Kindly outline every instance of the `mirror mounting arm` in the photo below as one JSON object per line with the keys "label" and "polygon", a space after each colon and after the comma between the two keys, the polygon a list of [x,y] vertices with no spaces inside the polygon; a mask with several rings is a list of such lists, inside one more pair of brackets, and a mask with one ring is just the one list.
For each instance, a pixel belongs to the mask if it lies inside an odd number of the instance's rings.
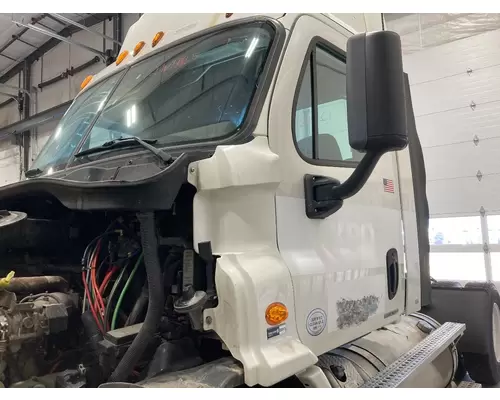
{"label": "mirror mounting arm", "polygon": [[381,157],[386,152],[380,152],[368,151],[348,179],[343,184],[336,179],[320,176],[307,174],[304,176],[306,211],[308,218],[315,219],[324,219],[339,210],[343,204],[343,200],[347,199],[357,194],[367,181]]}

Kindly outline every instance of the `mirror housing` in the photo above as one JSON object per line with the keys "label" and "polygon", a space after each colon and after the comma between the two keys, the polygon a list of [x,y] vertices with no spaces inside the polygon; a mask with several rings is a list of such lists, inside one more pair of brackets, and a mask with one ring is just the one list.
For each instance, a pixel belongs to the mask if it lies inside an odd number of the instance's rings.
{"label": "mirror housing", "polygon": [[408,138],[406,124],[405,85],[400,37],[397,33],[389,31],[380,31],[354,35],[347,40],[347,105],[349,140],[351,147],[361,152],[374,152],[381,153],[404,149],[408,143]]}
{"label": "mirror housing", "polygon": [[401,41],[398,33],[387,31],[380,31],[354,35],[347,40],[347,107],[349,140],[351,148],[366,153],[349,178],[342,183],[330,177],[305,174],[304,178],[306,214],[310,219],[324,219],[340,209],[344,200],[354,196],[365,184],[382,156],[389,151],[403,150],[408,144],[406,115],[405,80],[402,58]]}

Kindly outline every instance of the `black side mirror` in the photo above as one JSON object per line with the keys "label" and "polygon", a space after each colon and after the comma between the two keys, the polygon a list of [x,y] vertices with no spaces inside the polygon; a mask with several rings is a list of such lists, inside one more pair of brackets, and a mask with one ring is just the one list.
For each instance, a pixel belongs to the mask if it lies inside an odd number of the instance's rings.
{"label": "black side mirror", "polygon": [[307,217],[314,219],[321,219],[327,217],[341,208],[344,200],[355,195],[364,185],[384,153],[404,149],[408,143],[406,116],[405,83],[400,36],[394,32],[382,31],[355,35],[347,40],[347,104],[349,139],[351,147],[366,154],[348,179],[342,183],[330,177],[308,175],[304,176],[306,209]]}
{"label": "black side mirror", "polygon": [[383,153],[389,151],[404,149],[408,143],[406,123],[405,90],[405,84],[402,57],[401,42],[399,35],[394,32],[385,31],[364,33],[353,36],[347,40],[347,103],[349,138],[351,147],[362,152],[374,151]]}

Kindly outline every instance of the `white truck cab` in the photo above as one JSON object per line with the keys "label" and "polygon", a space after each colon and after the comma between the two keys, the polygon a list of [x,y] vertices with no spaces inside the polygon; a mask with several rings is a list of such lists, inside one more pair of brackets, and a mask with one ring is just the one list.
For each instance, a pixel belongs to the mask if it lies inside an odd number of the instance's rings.
{"label": "white truck cab", "polygon": [[[471,318],[437,321],[421,311],[430,304],[431,291],[428,262],[427,207],[424,166],[414,120],[407,77],[404,73],[399,36],[385,31],[358,34],[332,14],[225,14],[145,14],[131,27],[115,62],[83,83],[81,91],[33,166],[32,179],[0,192],[0,202],[30,190],[47,190],[67,209],[89,212],[142,212],[158,215],[178,209],[180,188],[188,185],[194,193],[182,202],[192,208],[178,230],[192,249],[188,260],[198,256],[206,265],[206,283],[197,285],[192,261],[183,262],[181,295],[173,299],[173,315],[187,315],[194,333],[215,338],[230,355],[186,371],[149,376],[136,384],[142,386],[251,386],[274,386],[295,377],[306,387],[451,387],[461,364],[456,345]],[[127,385],[134,358],[126,352],[106,386]],[[153,263],[156,256],[145,256],[146,272]],[[181,291],[175,283],[166,290],[173,296]],[[137,338],[144,340],[146,328],[138,328]],[[462,296],[465,291],[454,287],[453,295]],[[488,308],[497,299],[489,293]],[[129,346],[137,353],[136,341]],[[151,240],[142,247],[153,248]]]}

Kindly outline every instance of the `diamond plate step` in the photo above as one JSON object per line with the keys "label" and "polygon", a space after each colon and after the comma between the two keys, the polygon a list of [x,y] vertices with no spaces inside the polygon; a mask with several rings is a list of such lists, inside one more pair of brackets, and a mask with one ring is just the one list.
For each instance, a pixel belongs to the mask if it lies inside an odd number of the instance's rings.
{"label": "diamond plate step", "polygon": [[361,387],[366,388],[393,388],[398,387],[416,373],[420,368],[425,366],[432,362],[441,352],[453,343],[455,339],[462,335],[465,330],[465,324],[446,322],[414,347],[372,378],[364,383]]}

